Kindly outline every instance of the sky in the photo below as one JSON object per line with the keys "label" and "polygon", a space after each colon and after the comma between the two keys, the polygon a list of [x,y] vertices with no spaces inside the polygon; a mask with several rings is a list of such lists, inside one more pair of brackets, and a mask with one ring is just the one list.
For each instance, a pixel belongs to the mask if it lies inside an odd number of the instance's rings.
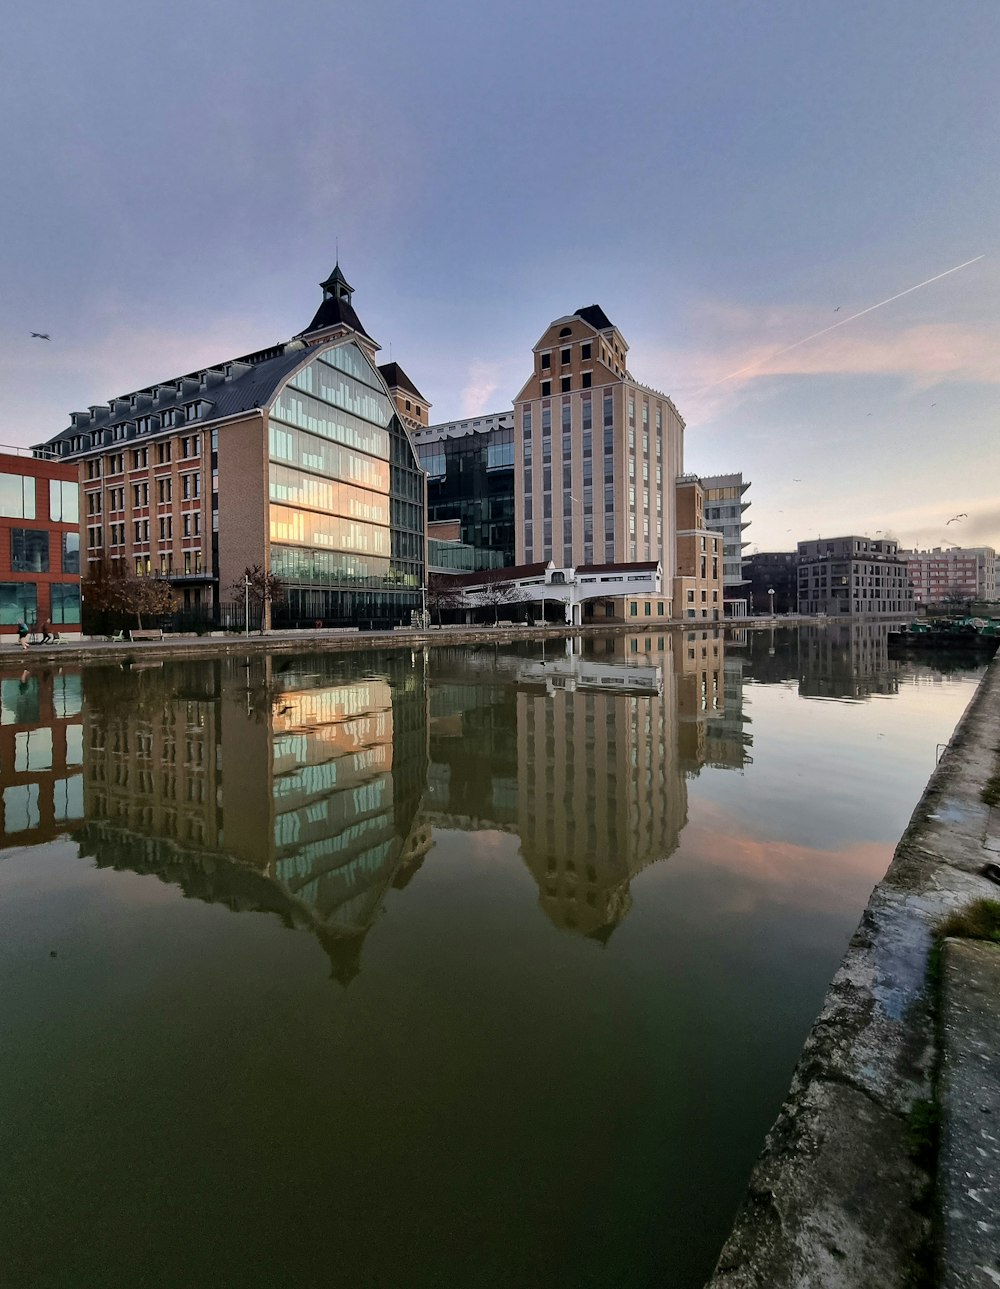
{"label": "sky", "polygon": [[433,423],[506,409],[532,369],[531,349],[553,319],[598,302],[628,340],[631,375],[671,396],[685,420],[685,468],[703,474],[740,471],[750,480],[748,549],[781,550],[820,535],[888,533],[906,545],[1000,544],[1000,101],[1000,8],[995,0],[618,0],[496,0],[490,3],[305,0],[154,4],[144,0],[58,1],[9,11],[0,61],[0,337],[1,445],[37,444],[66,427],[71,411],[288,338],[309,324],[338,253],[363,325],[428,398]]}

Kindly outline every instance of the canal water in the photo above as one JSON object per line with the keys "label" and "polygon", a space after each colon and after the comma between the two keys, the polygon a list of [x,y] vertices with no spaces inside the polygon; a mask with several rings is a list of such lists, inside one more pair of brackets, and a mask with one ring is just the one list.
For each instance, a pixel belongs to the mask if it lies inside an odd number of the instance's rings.
{"label": "canal water", "polygon": [[882,626],[729,634],[707,631],[619,634],[568,644],[246,658],[65,668],[0,664],[0,1281],[28,1289],[238,1286],[453,1287],[699,1286],[708,1276],[832,973],[980,673],[961,664],[891,660]]}

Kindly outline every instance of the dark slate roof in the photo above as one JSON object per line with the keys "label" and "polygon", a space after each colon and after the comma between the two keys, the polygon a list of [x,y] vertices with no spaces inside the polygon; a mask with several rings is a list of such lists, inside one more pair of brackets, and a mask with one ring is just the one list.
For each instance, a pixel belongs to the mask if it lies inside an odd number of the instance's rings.
{"label": "dark slate roof", "polygon": [[[80,437],[86,440],[93,434],[126,422],[130,428],[123,442],[131,442],[138,438],[147,439],[171,430],[155,429],[139,435],[135,427],[136,417],[146,415],[157,416],[172,409],[197,401],[205,405],[202,414],[188,424],[197,427],[266,405],[270,401],[278,387],[295,369],[313,357],[317,350],[303,345],[293,345],[284,352],[259,362],[248,371],[231,379],[220,378],[218,382],[195,392],[177,392],[171,395],[145,399],[142,405],[125,415],[110,415],[110,408],[82,427],[71,426],[47,441],[47,446]],[[91,442],[83,451],[106,445]]]}
{"label": "dark slate roof", "polygon": [[378,369],[383,378],[390,389],[397,387],[409,392],[422,401],[426,403],[426,400],[397,362],[390,362],[379,366]]}
{"label": "dark slate roof", "polygon": [[452,586],[473,585],[480,585],[493,582],[505,582],[543,576],[548,568],[548,562],[543,561],[525,565],[496,569],[482,570],[449,578],[448,584]]}
{"label": "dark slate roof", "polygon": [[576,576],[598,573],[622,571],[654,571],[658,566],[658,561],[634,562],[617,562],[576,566]]}
{"label": "dark slate roof", "polygon": [[331,295],[322,302],[309,326],[297,335],[303,336],[341,324],[346,325],[370,340],[373,340],[364,329],[353,307],[347,300],[338,299]]}
{"label": "dark slate roof", "polygon": [[614,326],[599,305],[594,304],[577,310],[574,316],[579,317],[597,330],[602,331],[610,329]]}

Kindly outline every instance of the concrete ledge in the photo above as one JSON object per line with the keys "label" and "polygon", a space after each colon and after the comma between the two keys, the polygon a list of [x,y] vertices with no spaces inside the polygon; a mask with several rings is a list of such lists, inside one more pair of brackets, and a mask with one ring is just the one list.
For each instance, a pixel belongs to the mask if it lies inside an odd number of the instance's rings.
{"label": "concrete ledge", "polygon": [[979,874],[992,821],[979,793],[995,766],[1000,709],[1000,666],[994,662],[972,699],[901,840],[885,879],[875,890],[807,1040],[787,1098],[751,1176],[748,1193],[709,1284],[714,1289],[908,1289],[926,1265],[932,1229],[930,1198],[934,1180],[912,1153],[910,1126],[915,1105],[932,1097],[932,1073],[937,1054],[926,968],[934,927],[941,917],[976,898],[996,896],[997,887]]}

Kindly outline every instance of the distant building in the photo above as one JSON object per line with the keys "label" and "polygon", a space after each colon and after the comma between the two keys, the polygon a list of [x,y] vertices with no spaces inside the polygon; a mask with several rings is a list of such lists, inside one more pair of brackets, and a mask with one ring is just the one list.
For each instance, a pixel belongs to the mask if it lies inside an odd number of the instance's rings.
{"label": "distant building", "polygon": [[122,395],[71,416],[71,425],[40,450],[79,469],[82,510],[79,529],[87,566],[109,563],[138,576],[161,577],[175,586],[184,611],[218,622],[220,604],[236,599],[232,589],[248,565],[261,564],[285,583],[285,599],[273,609],[275,623],[399,625],[420,607],[425,574],[425,487],[406,426],[420,424],[428,407],[397,363],[376,367],[377,343],[367,334],[352,304],[353,292],[338,264],[321,286],[324,295],[310,324],[291,340]]}
{"label": "distant building", "polygon": [[516,564],[553,561],[560,568],[653,561],[662,567],[662,594],[667,597],[667,617],[677,569],[675,483],[683,468],[683,421],[669,396],[636,381],[627,369],[627,341],[598,305],[592,305],[552,321],[533,349],[533,371],[515,399],[514,480]]}
{"label": "distant building", "polygon": [[[427,474],[427,500],[428,534],[432,541],[458,541],[472,551],[468,571],[515,564],[514,505],[514,415],[509,410],[416,429],[410,435],[420,464]],[[435,551],[432,567],[451,557]],[[458,524],[457,530],[446,529],[440,526]],[[455,562],[455,569],[465,566]]]}
{"label": "distant building", "polygon": [[775,612],[784,614],[798,612],[797,556],[795,552],[762,552],[745,557],[744,570],[752,611],[756,614],[770,612],[771,604],[770,590],[774,591],[773,606]]}
{"label": "distant building", "polygon": [[943,549],[939,547],[930,550],[901,552],[913,587],[915,602],[922,605],[981,600],[994,600],[997,596],[997,563],[995,549],[986,547]]}
{"label": "distant building", "polygon": [[851,536],[798,543],[798,611],[803,614],[856,615],[907,615],[913,613],[914,601],[905,560],[899,554],[897,541]]}
{"label": "distant building", "polygon": [[0,455],[0,641],[16,638],[17,624],[22,620],[33,629],[50,620],[60,635],[78,636],[80,629],[80,493],[76,466],[13,449]]}
{"label": "distant building", "polygon": [[749,605],[749,584],[744,576],[742,552],[748,544],[743,535],[750,522],[743,517],[751,502],[742,500],[751,483],[744,481],[741,473],[701,477],[701,481],[705,494],[705,520],[708,528],[723,533],[723,589],[726,605],[730,613],[739,616],[747,612]]}

